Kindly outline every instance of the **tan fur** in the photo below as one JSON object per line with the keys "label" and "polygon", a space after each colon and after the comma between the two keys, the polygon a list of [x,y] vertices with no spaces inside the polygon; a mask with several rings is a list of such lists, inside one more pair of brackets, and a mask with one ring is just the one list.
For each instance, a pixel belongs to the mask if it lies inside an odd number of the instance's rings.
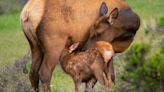
{"label": "tan fur", "polygon": [[[85,40],[88,28],[89,28],[97,17],[99,12],[99,8],[103,0],[97,0],[97,2],[94,1],[96,0],[74,0],[70,1],[64,0],[50,0],[47,2],[47,6],[46,8],[48,11],[45,16],[46,18],[43,20],[45,25],[45,30],[54,29],[50,31],[52,32],[55,31],[59,31],[63,33],[67,34],[73,38],[76,42],[82,42]],[[123,4],[115,4],[121,1],[119,0],[115,0],[116,1],[114,5],[112,2],[113,0],[105,0],[105,2],[107,2],[109,9],[109,11],[111,11],[110,8],[111,8],[115,6],[116,7]],[[124,7],[128,8],[128,5],[127,7],[125,3],[124,6]],[[65,10],[68,9],[70,10]],[[62,28],[60,27],[63,26]],[[121,7],[120,8],[121,10]],[[50,20],[52,21],[49,21]],[[52,25],[54,26],[51,26]],[[50,28],[47,28],[48,27]],[[65,31],[66,30],[68,31]]]}
{"label": "tan fur", "polygon": [[[87,30],[91,25],[97,16],[98,16],[99,8],[103,0],[98,0],[96,3],[95,0],[74,0],[70,1],[64,0],[29,0],[22,11],[21,15],[21,19],[25,12],[29,12],[29,21],[32,25],[32,28],[31,28],[34,34],[36,31],[36,29],[40,22],[43,16],[45,16],[44,20],[43,20],[45,25],[45,30],[52,29],[56,31],[60,30],[60,31],[64,30],[68,30],[63,32],[72,36],[74,40],[76,40],[80,42],[82,41],[83,43],[85,36],[86,38]],[[128,8],[127,4],[123,1],[121,0],[114,0],[116,1],[110,0],[105,0],[106,4],[107,3],[109,10],[109,11],[116,7],[120,8],[120,9],[124,8]],[[44,10],[47,10],[46,15],[42,15],[44,14]],[[64,26],[63,27],[62,29],[60,26]],[[47,24],[50,26],[46,26]],[[51,26],[52,24],[53,26],[52,28]],[[87,21],[90,20],[92,21]],[[46,2],[46,6],[45,4]],[[69,22],[69,26],[68,24]],[[50,20],[52,21],[49,21]],[[48,27],[50,28],[47,28]]]}
{"label": "tan fur", "polygon": [[35,42],[38,41],[36,34],[36,30],[43,16],[45,7],[45,0],[29,0],[23,9],[20,15],[20,19],[23,29],[25,33],[25,34],[29,40],[30,40],[33,45],[34,45],[38,44]]}
{"label": "tan fur", "polygon": [[28,20],[31,24],[32,22],[32,27],[34,28],[32,28],[35,33],[36,29],[38,26],[41,20],[44,13],[45,5],[45,1],[47,0],[29,0],[23,9],[20,16],[20,19],[23,20],[26,13],[27,11],[29,13],[27,17],[28,17]]}

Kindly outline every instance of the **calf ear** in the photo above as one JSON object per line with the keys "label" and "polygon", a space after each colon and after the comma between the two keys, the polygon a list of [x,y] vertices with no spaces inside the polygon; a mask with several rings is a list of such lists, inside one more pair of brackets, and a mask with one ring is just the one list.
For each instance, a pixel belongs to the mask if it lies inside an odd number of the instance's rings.
{"label": "calf ear", "polygon": [[100,16],[103,16],[107,14],[108,10],[108,8],[105,2],[101,2],[103,3],[101,4],[99,12],[100,12]]}
{"label": "calf ear", "polygon": [[110,15],[110,19],[116,19],[118,16],[118,8],[114,8],[111,12]]}
{"label": "calf ear", "polygon": [[79,46],[79,42],[72,44],[69,48],[69,52],[71,53]]}
{"label": "calf ear", "polygon": [[118,8],[116,8],[112,10],[109,16],[109,18],[108,22],[111,24],[113,24],[113,19],[117,19],[119,13],[118,12]]}

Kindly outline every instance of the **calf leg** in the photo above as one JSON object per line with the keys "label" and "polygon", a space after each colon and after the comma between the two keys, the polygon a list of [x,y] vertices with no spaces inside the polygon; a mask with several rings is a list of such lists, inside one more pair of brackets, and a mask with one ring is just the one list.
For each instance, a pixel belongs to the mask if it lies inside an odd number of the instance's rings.
{"label": "calf leg", "polygon": [[86,83],[86,87],[84,92],[94,92],[94,90],[93,89],[97,81],[96,78],[93,78]]}
{"label": "calf leg", "polygon": [[98,62],[100,61],[94,61],[94,62],[91,67],[92,71],[96,78],[100,83],[101,84],[108,86],[108,82],[106,77],[105,74],[103,65],[100,65],[102,64]]}
{"label": "calf leg", "polygon": [[76,76],[72,79],[74,79],[75,87],[75,92],[80,92],[80,85],[81,81],[79,77]]}
{"label": "calf leg", "polygon": [[109,77],[107,77],[109,81],[109,84],[111,82],[115,83],[115,74],[113,64],[113,60],[109,63],[108,68],[107,76]]}

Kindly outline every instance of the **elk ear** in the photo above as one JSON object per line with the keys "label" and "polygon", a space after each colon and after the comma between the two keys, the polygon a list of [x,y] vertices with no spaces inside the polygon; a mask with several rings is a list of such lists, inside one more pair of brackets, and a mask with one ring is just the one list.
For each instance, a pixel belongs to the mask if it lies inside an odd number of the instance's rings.
{"label": "elk ear", "polygon": [[118,16],[118,8],[114,8],[111,12],[110,15],[110,19],[116,19]]}
{"label": "elk ear", "polygon": [[107,21],[108,21],[109,17],[109,16],[106,15],[108,11],[108,8],[105,2],[101,2],[103,3],[101,4],[99,12],[100,12],[100,15],[94,24],[90,29],[90,38],[91,38],[96,35],[102,33],[106,27],[106,25],[101,25],[101,23],[103,23]]}
{"label": "elk ear", "polygon": [[108,10],[108,8],[105,2],[101,2],[103,3],[101,4],[99,12],[100,12],[100,16],[103,16],[107,14]]}
{"label": "elk ear", "polygon": [[80,43],[79,42],[72,44],[69,48],[69,52],[71,53],[78,47]]}

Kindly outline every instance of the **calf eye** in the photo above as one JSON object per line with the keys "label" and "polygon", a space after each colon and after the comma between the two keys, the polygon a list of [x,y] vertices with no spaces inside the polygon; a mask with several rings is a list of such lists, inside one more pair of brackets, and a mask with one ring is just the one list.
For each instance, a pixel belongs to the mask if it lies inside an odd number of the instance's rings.
{"label": "calf eye", "polygon": [[105,23],[109,25],[110,23],[110,22],[106,20]]}

